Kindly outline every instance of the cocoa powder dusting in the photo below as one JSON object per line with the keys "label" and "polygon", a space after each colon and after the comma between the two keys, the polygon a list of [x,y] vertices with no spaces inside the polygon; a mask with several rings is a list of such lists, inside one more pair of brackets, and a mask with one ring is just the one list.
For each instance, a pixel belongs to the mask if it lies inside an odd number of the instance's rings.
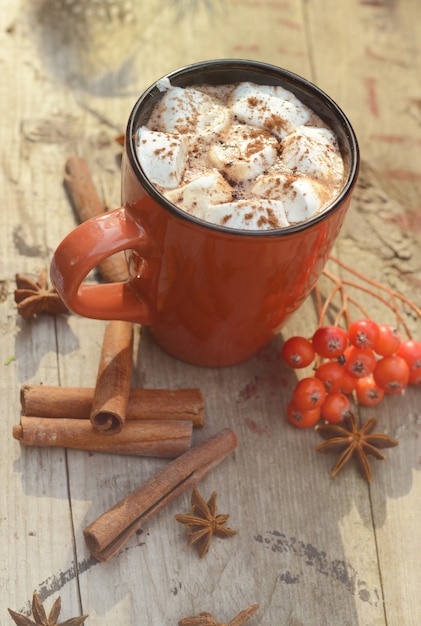
{"label": "cocoa powder dusting", "polygon": [[[167,132],[163,122],[164,114],[170,110],[174,111],[174,127],[172,131],[175,135],[184,135],[188,146],[187,157],[180,186],[183,186],[215,170],[209,163],[208,154],[211,145],[221,145],[233,149],[233,153],[228,153],[233,162],[224,163],[224,169],[218,171],[232,188],[232,201],[248,200],[247,207],[241,218],[247,223],[256,218],[256,212],[262,212],[261,196],[253,192],[252,187],[258,178],[235,180],[235,170],[230,174],[229,170],[239,162],[263,159],[260,155],[267,147],[269,142],[275,148],[278,160],[275,165],[268,163],[265,155],[263,162],[264,171],[260,170],[259,177],[269,174],[273,177],[268,188],[267,198],[279,200],[279,189],[293,199],[297,197],[297,192],[291,187],[299,178],[304,176],[295,165],[288,167],[282,162],[283,142],[278,137],[291,133],[289,123],[280,115],[272,112],[265,99],[257,94],[248,96],[247,103],[253,110],[253,116],[258,126],[252,126],[241,121],[232,112],[229,126],[218,133],[191,132],[203,120],[193,100],[189,101],[186,107],[181,102],[179,107],[166,109],[165,106],[155,108],[147,125],[149,129],[159,132]],[[193,88],[187,86],[186,91],[194,89],[214,99],[216,103],[229,106],[232,93],[241,83],[230,85],[198,85]],[[272,208],[265,208],[266,214],[260,214],[256,222],[258,228],[279,228],[283,226]],[[331,183],[326,180],[317,192],[324,207],[339,187],[339,183]],[[153,151],[156,156],[172,158],[175,149],[179,147],[176,141],[166,153],[164,147]],[[326,128],[323,121],[312,111],[305,125]],[[222,218],[220,223],[224,225],[238,216],[232,212]],[[307,147],[300,155],[299,160],[303,162],[312,156]],[[328,160],[335,150],[325,147],[321,155]],[[183,208],[184,197],[181,192],[175,203]],[[236,155],[235,149],[241,142],[243,147]],[[197,206],[198,202],[192,201],[192,206]]]}

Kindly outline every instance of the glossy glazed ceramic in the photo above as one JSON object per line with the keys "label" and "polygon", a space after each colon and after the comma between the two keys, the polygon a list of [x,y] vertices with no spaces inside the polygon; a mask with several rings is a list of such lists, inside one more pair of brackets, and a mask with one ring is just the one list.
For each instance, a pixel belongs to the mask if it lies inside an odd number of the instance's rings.
{"label": "glossy glazed ceramic", "polygon": [[[69,308],[78,314],[99,319],[122,319],[148,326],[157,343],[174,356],[197,365],[212,366],[232,365],[248,358],[269,342],[306,298],[318,279],[342,225],[356,180],[359,161],[357,141],[347,118],[330,98],[309,82],[280,68],[256,62],[226,59],[195,64],[168,75],[172,83],[181,86],[202,83],[223,84],[247,80],[264,84],[280,84],[292,91],[330,125],[338,136],[347,174],[342,192],[329,209],[307,222],[280,230],[266,231],[241,231],[209,224],[187,214],[162,197],[145,177],[137,161],[133,139],[137,127],[146,122],[155,103],[162,94],[155,83],[139,100],[129,118],[122,164],[122,207],[84,223],[67,236],[57,249],[51,264],[52,282]],[[131,277],[127,283],[100,285],[83,285],[84,278],[104,258],[125,249]]]}

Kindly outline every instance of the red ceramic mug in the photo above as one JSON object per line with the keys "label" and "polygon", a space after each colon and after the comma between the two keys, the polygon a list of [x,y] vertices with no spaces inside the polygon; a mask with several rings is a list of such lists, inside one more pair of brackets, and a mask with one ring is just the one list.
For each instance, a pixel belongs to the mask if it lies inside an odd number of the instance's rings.
{"label": "red ceramic mug", "polygon": [[[143,173],[136,156],[134,137],[138,127],[147,122],[153,106],[163,94],[156,82],[140,97],[129,118],[122,162],[122,207],[81,224],[66,237],[55,252],[51,267],[52,282],[69,309],[86,317],[107,320],[115,319],[131,321],[147,326],[157,343],[174,356],[193,364],[207,366],[227,366],[243,361],[267,344],[308,296],[320,275],[343,222],[357,177],[359,161],[358,145],[353,129],[342,111],[326,94],[303,78],[275,66],[247,60],[225,59],[201,62],[175,71],[167,76],[172,84],[183,87],[201,83],[220,84],[248,81],[268,85],[282,85],[318,114],[336,132],[345,166],[345,177],[342,191],[325,211],[302,223],[280,229],[267,231],[243,231],[204,222],[179,209],[160,194]],[[103,259],[122,249],[126,252],[130,274],[128,282],[111,284],[84,284],[85,277]]]}

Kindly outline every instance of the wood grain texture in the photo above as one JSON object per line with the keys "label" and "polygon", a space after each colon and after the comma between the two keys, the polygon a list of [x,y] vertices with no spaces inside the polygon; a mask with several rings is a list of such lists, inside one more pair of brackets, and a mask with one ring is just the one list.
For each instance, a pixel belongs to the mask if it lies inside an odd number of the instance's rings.
{"label": "wood grain texture", "polygon": [[[95,14],[97,3],[81,0],[71,3],[48,0],[3,0],[0,15],[0,151],[0,305],[1,385],[0,528],[0,623],[8,619],[7,608],[26,612],[35,589],[47,607],[61,594],[63,621],[79,613],[89,613],[88,626],[125,625],[171,626],[184,616],[209,611],[225,622],[255,601],[261,606],[249,625],[417,626],[421,621],[419,555],[421,540],[420,389],[411,389],[402,397],[387,398],[378,409],[362,409],[362,417],[379,416],[379,428],[401,440],[398,449],[388,450],[386,462],[372,462],[373,482],[369,488],[352,465],[333,481],[328,476],[334,458],[313,452],[319,440],[313,431],[296,431],[285,421],[285,411],[296,376],[281,363],[279,352],[284,338],[297,333],[309,335],[317,323],[311,298],[271,345],[242,365],[218,370],[195,368],[164,354],[145,333],[135,352],[133,386],[149,388],[202,388],[205,397],[206,425],[193,431],[194,444],[228,426],[236,432],[239,444],[235,453],[200,482],[205,499],[216,489],[221,513],[230,513],[230,525],[240,532],[228,541],[215,540],[203,562],[186,543],[185,533],[173,516],[189,509],[190,493],[167,506],[128,542],[121,554],[108,564],[95,563],[84,544],[82,529],[167,464],[165,459],[142,459],[72,450],[23,448],[12,437],[12,426],[20,420],[20,388],[25,383],[93,388],[106,324],[69,315],[25,322],[18,317],[13,297],[15,272],[36,276],[49,262],[56,245],[77,223],[63,185],[65,161],[74,154],[87,158],[104,207],[117,208],[120,195],[118,134],[124,132],[126,119],[140,91],[169,70],[204,58],[231,57],[253,58],[284,66],[318,83],[345,109],[359,136],[362,160],[360,180],[335,253],[346,262],[421,302],[420,192],[421,188],[421,89],[420,76],[421,8],[418,1],[320,0],[221,0],[126,2],[115,2],[109,14]],[[388,314],[364,296],[360,297],[374,317]],[[419,326],[408,315],[408,324],[420,336]]]}

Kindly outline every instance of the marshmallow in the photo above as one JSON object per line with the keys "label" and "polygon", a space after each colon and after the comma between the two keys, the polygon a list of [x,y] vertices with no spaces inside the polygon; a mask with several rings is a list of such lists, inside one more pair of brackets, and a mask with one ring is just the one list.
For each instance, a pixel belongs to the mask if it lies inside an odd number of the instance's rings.
{"label": "marshmallow", "polygon": [[209,206],[203,215],[203,219],[210,222],[227,227],[245,230],[267,230],[281,228],[289,225],[282,202],[278,201],[258,198],[251,200],[242,200]]}
{"label": "marshmallow", "polygon": [[169,201],[178,206],[187,212],[199,218],[204,219],[204,214],[208,205],[227,202],[231,201],[233,194],[233,189],[218,171],[212,171],[211,173],[204,175],[177,189],[168,191],[163,194]]}
{"label": "marshmallow", "polygon": [[231,111],[237,120],[255,127],[264,129],[270,132],[279,139],[283,138],[295,130],[295,128],[308,122],[310,118],[310,112],[304,105],[286,100],[264,91],[257,86],[247,82],[244,87],[234,90],[230,97]]}
{"label": "marshmallow", "polygon": [[343,175],[343,164],[337,144],[335,136],[332,131],[326,128],[301,126],[285,138],[282,142],[281,161],[285,167],[295,172],[300,172],[323,181],[324,180],[338,184],[342,179]]}
{"label": "marshmallow", "polygon": [[185,139],[181,136],[174,135],[150,130],[146,127],[142,126],[137,130],[136,143],[136,153],[140,164],[145,174],[153,184],[157,185],[166,189],[172,189],[179,186],[183,173],[187,156],[187,145]]}
{"label": "marshmallow", "polygon": [[229,125],[230,119],[229,111],[209,95],[193,88],[172,87],[165,94],[157,106],[158,122],[160,130],[183,134],[208,134],[212,135],[221,132]]}
{"label": "marshmallow", "polygon": [[211,164],[226,175],[229,180],[240,182],[254,178],[269,168],[277,159],[279,145],[277,140],[268,133],[263,131],[258,131],[254,128],[237,124],[232,127],[229,132],[223,135],[222,142],[213,144],[209,149],[208,157]]}
{"label": "marshmallow", "polygon": [[317,116],[292,93],[280,86],[262,85],[246,82],[231,86],[172,87],[167,79],[158,86],[164,94],[154,109],[146,127],[141,127],[136,133],[136,151],[140,164],[150,180],[170,202],[197,218],[220,225],[243,230],[267,230],[281,228],[307,220],[325,209],[337,195],[343,178],[344,166],[335,135]]}
{"label": "marshmallow", "polygon": [[252,192],[261,197],[269,198],[275,200],[282,200],[284,207],[285,213],[289,223],[296,223],[306,220],[322,210],[328,203],[329,199],[329,195],[324,186],[314,179],[306,178],[296,178],[290,175],[280,173],[271,175],[261,176],[254,184],[251,189]]}
{"label": "marshmallow", "polygon": [[255,83],[246,82],[242,82],[234,89],[231,95],[231,101],[237,100],[245,96],[249,96],[251,92],[259,91],[293,103],[299,107],[305,109],[307,108],[292,92],[279,85],[263,85]]}

